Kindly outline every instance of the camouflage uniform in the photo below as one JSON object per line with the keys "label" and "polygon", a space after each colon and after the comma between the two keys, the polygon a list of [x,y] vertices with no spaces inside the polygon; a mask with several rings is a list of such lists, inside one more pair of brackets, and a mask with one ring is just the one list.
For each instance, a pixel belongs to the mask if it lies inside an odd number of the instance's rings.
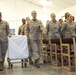
{"label": "camouflage uniform", "polygon": [[[18,31],[18,35],[25,35],[25,32],[26,24],[24,24],[20,26]],[[21,59],[21,62],[23,62],[23,59]],[[27,61],[27,59],[24,60]],[[23,66],[23,63],[22,64]]]}
{"label": "camouflage uniform", "polygon": [[44,39],[46,39],[46,28],[45,26],[44,31],[45,33],[42,33],[42,39],[46,40]]}
{"label": "camouflage uniform", "polygon": [[70,22],[66,22],[64,25],[63,31],[65,32],[64,37],[66,38],[70,38],[74,35],[72,34],[75,34],[75,30],[76,24],[75,22],[69,23]]}
{"label": "camouflage uniform", "polygon": [[10,31],[9,30],[9,26],[7,22],[2,20],[0,23],[0,61],[4,63],[6,51],[8,47],[8,40],[7,36],[8,36]]}
{"label": "camouflage uniform", "polygon": [[[41,42],[42,36],[41,34],[44,28],[40,20],[35,20],[37,21],[30,20],[27,24],[26,28],[26,32],[28,35],[28,40],[30,40],[30,44],[32,51],[31,49],[30,54],[34,53],[33,54],[34,59],[36,59],[40,58]],[[31,55],[31,56],[32,56],[33,55]]]}
{"label": "camouflage uniform", "polygon": [[[46,35],[49,37],[46,39],[50,39],[48,40],[52,39],[56,39],[60,38],[59,31],[58,30],[59,26],[59,22],[57,21],[55,22],[49,21],[46,26]],[[56,48],[59,49],[59,45],[58,44]],[[53,51],[54,49],[53,45],[52,47],[51,47]],[[49,42],[50,44],[50,41]]]}
{"label": "camouflage uniform", "polygon": [[61,26],[59,23],[59,27],[58,30],[61,38],[65,37],[64,36],[64,34],[63,27],[64,29],[64,24],[63,22]]}
{"label": "camouflage uniform", "polygon": [[25,31],[26,25],[24,24],[20,26],[18,31],[18,35],[25,35]]}
{"label": "camouflage uniform", "polygon": [[49,21],[46,26],[46,34],[48,37],[48,39],[51,39],[60,38],[59,31],[58,32],[59,24],[57,21],[55,23],[51,21]]}

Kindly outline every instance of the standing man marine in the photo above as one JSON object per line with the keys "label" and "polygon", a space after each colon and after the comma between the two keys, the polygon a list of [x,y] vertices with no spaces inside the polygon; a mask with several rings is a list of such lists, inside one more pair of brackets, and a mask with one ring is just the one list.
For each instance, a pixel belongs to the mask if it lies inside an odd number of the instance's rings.
{"label": "standing man marine", "polygon": [[35,65],[38,69],[40,66],[39,61],[40,57],[41,45],[42,35],[41,35],[44,29],[44,28],[41,21],[36,18],[37,16],[37,12],[36,11],[32,11],[31,16],[32,14],[32,20],[28,21],[26,28],[26,32],[28,36],[28,40],[30,40],[30,44],[31,48],[30,54],[33,54],[30,56],[34,59],[35,63]]}
{"label": "standing man marine", "polygon": [[10,34],[9,25],[7,22],[2,20],[2,13],[0,11],[0,71],[4,70],[3,69],[3,66],[5,59],[6,52],[8,47],[8,38],[7,38],[9,35]]}
{"label": "standing man marine", "polygon": [[26,21],[23,17],[22,21],[22,25],[19,27],[18,34],[19,35],[25,35],[25,29],[26,25]]}

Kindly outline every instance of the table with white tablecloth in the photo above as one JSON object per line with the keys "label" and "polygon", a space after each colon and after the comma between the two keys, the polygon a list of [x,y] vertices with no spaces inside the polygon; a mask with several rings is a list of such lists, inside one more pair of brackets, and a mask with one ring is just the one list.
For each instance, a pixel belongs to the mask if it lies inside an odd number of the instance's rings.
{"label": "table with white tablecloth", "polygon": [[8,57],[10,60],[23,59],[27,59],[29,57],[29,53],[28,46],[27,36],[17,35],[12,35],[12,36],[8,38]]}

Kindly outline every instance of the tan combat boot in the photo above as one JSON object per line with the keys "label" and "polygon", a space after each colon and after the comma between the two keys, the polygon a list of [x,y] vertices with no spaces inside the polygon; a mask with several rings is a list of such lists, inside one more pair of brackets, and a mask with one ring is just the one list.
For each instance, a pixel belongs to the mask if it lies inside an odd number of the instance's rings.
{"label": "tan combat boot", "polygon": [[36,59],[35,62],[35,66],[38,68],[40,68],[40,65],[39,60],[41,59]]}
{"label": "tan combat boot", "polygon": [[34,64],[31,57],[29,57],[29,64],[32,65]]}

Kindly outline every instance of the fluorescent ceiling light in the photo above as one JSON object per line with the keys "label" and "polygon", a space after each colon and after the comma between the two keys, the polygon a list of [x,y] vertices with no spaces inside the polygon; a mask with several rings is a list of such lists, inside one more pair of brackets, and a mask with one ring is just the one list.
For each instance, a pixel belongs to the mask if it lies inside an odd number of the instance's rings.
{"label": "fluorescent ceiling light", "polygon": [[52,2],[51,2],[47,0],[41,0],[40,3],[42,5],[50,6]]}

